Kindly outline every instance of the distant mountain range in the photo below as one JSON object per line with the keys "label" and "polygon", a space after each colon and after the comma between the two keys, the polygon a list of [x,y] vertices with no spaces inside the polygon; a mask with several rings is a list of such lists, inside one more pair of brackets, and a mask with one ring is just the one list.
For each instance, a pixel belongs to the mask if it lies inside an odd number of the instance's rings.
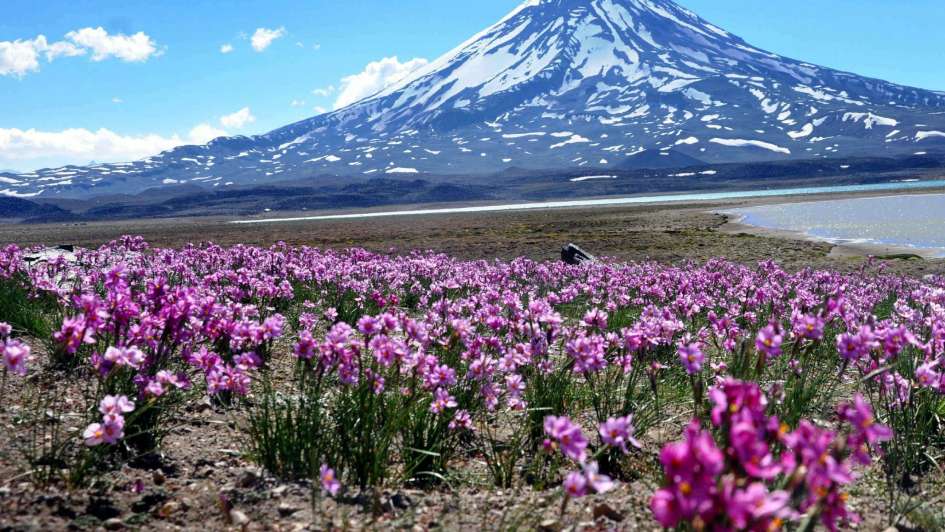
{"label": "distant mountain range", "polygon": [[504,173],[599,169],[604,171],[704,166],[704,179],[712,179],[712,166],[726,163],[883,157],[899,158],[945,151],[945,93],[907,87],[810,64],[761,50],[668,0],[529,0],[492,26],[382,92],[339,110],[311,118],[255,137],[222,137],[202,146],[183,146],[137,162],[39,170],[31,173],[0,173],[0,194],[23,197],[85,198],[105,194],[135,194],[151,188],[196,187],[209,191],[302,180],[313,185],[345,178],[355,182],[376,178],[448,180],[461,176],[474,185],[478,176],[491,176],[489,184]]}

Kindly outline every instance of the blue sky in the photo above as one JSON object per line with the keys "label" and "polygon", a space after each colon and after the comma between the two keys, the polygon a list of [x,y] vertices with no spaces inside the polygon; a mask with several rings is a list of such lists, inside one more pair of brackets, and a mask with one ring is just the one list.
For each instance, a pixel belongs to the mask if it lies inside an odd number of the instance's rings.
{"label": "blue sky", "polygon": [[[206,140],[216,134],[257,134],[311,116],[360,95],[381,80],[398,74],[410,60],[433,59],[500,18],[518,4],[517,0],[278,0],[265,1],[154,0],[2,0],[0,14],[0,168],[29,169],[41,166],[134,158],[179,143]],[[678,0],[707,19],[762,48],[806,61],[911,85],[945,91],[945,3],[940,0]],[[343,78],[362,73],[346,83]]]}

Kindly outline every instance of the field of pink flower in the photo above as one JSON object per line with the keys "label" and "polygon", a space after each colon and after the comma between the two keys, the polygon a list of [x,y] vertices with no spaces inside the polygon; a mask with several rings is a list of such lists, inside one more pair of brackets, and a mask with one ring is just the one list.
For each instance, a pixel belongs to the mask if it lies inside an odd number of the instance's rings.
{"label": "field of pink flower", "polygon": [[[676,528],[702,530],[842,529],[859,521],[849,498],[869,478],[870,526],[894,525],[933,528],[945,524],[940,487],[945,449],[945,278],[916,279],[882,274],[880,267],[851,274],[807,270],[789,274],[770,261],[749,267],[721,260],[683,266],[605,261],[577,266],[526,260],[464,262],[428,252],[392,257],[354,249],[342,252],[305,248],[196,245],[177,250],[151,248],[139,238],[127,237],[100,248],[40,261],[13,245],[0,250],[0,347],[3,363],[1,398],[9,436],[0,457],[0,522],[16,490],[146,494],[152,487],[139,480],[122,486],[113,475],[146,457],[161,457],[166,438],[179,435],[181,416],[201,406],[227,417],[237,434],[229,446],[276,481],[306,488],[313,509],[329,507],[386,519],[399,512],[389,490],[409,489],[421,494],[486,489],[501,493],[539,493],[556,508],[525,528]],[[201,509],[209,526],[248,526],[255,521],[222,491],[213,507]],[[650,487],[641,508],[623,508],[605,495],[626,482]],[[160,509],[135,522],[174,524]],[[583,505],[593,506],[593,520],[579,520]],[[318,522],[313,510],[311,527],[331,528],[333,521]],[[643,521],[622,522],[624,514],[643,514]]]}

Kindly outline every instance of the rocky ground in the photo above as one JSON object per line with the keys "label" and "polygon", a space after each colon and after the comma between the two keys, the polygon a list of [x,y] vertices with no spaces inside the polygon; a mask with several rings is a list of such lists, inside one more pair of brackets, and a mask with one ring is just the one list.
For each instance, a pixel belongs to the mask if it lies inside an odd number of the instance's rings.
{"label": "rocky ground", "polygon": [[[44,531],[49,530],[360,530],[364,529],[387,530],[659,530],[649,513],[649,497],[656,490],[660,473],[656,451],[662,443],[678,436],[680,425],[675,415],[641,437],[645,451],[637,454],[634,469],[611,493],[592,495],[562,507],[561,490],[537,491],[525,485],[503,490],[491,486],[482,458],[470,454],[454,465],[446,483],[430,490],[393,487],[376,492],[345,491],[336,499],[324,497],[307,482],[281,483],[245,458],[244,409],[213,406],[208,400],[191,402],[167,436],[161,454],[139,456],[96,479],[90,486],[75,490],[60,483],[44,486],[32,482],[23,459],[35,437],[35,427],[24,422],[35,390],[43,390],[57,403],[45,405],[49,423],[56,412],[64,414],[63,436],[77,438],[82,427],[70,423],[81,417],[69,415],[83,393],[80,385],[57,380],[55,374],[42,373],[24,382],[7,382],[0,425],[0,530]],[[863,517],[859,530],[884,530],[888,525],[883,493],[884,481],[878,470],[865,470],[851,492],[850,508]],[[935,481],[904,494],[904,504],[920,501],[932,506],[945,504],[942,481]],[[933,515],[925,525],[907,521],[901,530],[932,530],[941,522]],[[51,443],[49,432],[41,432],[38,439]]]}
{"label": "rocky ground", "polygon": [[[432,490],[393,488],[376,493],[349,492],[337,500],[312,496],[310,484],[280,483],[246,460],[243,411],[194,400],[168,435],[161,455],[139,456],[82,490],[59,484],[45,487],[32,483],[22,455],[38,442],[53,443],[56,437],[78,437],[79,426],[67,426],[59,436],[26,422],[32,390],[43,390],[56,401],[38,407],[70,413],[84,393],[78,385],[45,373],[31,376],[27,382],[7,380],[0,396],[0,530],[120,529],[283,530],[374,529],[431,530],[541,529],[546,530],[645,530],[658,528],[649,516],[648,501],[658,479],[656,448],[674,434],[646,434],[648,452],[640,456],[640,473],[606,495],[595,495],[563,508],[560,490],[538,492],[522,486],[507,491],[491,488],[480,457],[466,455],[446,484]],[[330,248],[361,247],[380,251],[437,250],[462,258],[513,258],[557,259],[561,245],[574,241],[592,253],[628,260],[654,260],[674,263],[720,257],[751,263],[772,258],[792,270],[809,266],[847,270],[860,268],[867,259],[855,254],[836,252],[833,245],[734,230],[726,216],[712,212],[721,205],[702,205],[558,210],[255,225],[234,225],[223,219],[199,218],[74,225],[0,225],[0,243],[97,245],[123,234],[140,234],[156,246],[179,246],[190,242],[211,240],[221,244],[268,245],[278,241]],[[862,530],[882,530],[889,524],[882,509],[882,478],[877,471],[865,471],[852,496],[851,506],[863,515]],[[945,273],[945,261],[899,258],[888,261],[888,269],[911,275]],[[904,494],[905,499],[945,507],[940,481]],[[935,528],[934,518],[927,523],[908,522],[915,529]]]}

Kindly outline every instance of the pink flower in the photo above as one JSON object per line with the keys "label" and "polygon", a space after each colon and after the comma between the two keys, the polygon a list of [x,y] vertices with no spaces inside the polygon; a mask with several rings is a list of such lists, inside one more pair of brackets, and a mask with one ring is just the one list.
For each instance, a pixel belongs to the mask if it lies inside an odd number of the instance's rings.
{"label": "pink flower", "polygon": [[942,373],[936,370],[939,365],[938,360],[920,365],[916,370],[915,375],[917,383],[922,387],[935,389],[940,391],[944,391],[941,387],[943,377]]}
{"label": "pink flower", "polygon": [[360,332],[366,336],[372,336],[381,332],[381,324],[377,319],[371,316],[362,316],[357,323],[357,327]]}
{"label": "pink flower", "polygon": [[31,350],[27,344],[14,340],[7,339],[0,341],[0,349],[5,370],[21,376],[26,375],[27,371],[27,364],[31,358],[30,354]]}
{"label": "pink flower", "polygon": [[781,355],[781,346],[783,341],[783,337],[776,326],[772,324],[761,329],[758,333],[755,344],[758,351],[765,353],[768,359],[775,358]]}
{"label": "pink flower", "polygon": [[665,528],[673,528],[677,526],[682,519],[683,515],[674,493],[665,487],[656,491],[651,499],[650,506],[654,518],[659,524]]}
{"label": "pink flower", "polygon": [[64,345],[66,352],[73,355],[83,344],[91,344],[95,343],[94,332],[92,328],[87,326],[85,319],[81,316],[64,319],[61,330],[53,334],[54,339],[58,342]]}
{"label": "pink flower", "polygon": [[99,423],[92,423],[84,430],[83,437],[87,446],[96,446],[103,443],[105,434],[104,427]]}
{"label": "pink flower", "polygon": [[87,446],[96,446],[105,443],[112,445],[116,443],[123,437],[124,418],[120,416],[106,416],[102,423],[93,423],[88,426],[83,433],[83,437]]}
{"label": "pink flower", "polygon": [[434,367],[426,373],[425,378],[426,385],[431,388],[446,386],[452,386],[456,384],[456,371],[447,365],[443,364]]}
{"label": "pink flower", "polygon": [[610,418],[600,426],[599,433],[603,442],[612,447],[619,448],[624,454],[628,452],[627,444],[630,444],[637,448],[641,448],[641,444],[633,437],[635,430],[632,424],[632,415],[628,416],[615,418]]}
{"label": "pink flower", "polygon": [[872,409],[861,394],[856,394],[853,403],[841,405],[838,409],[840,417],[852,425],[853,431],[848,440],[848,445],[853,451],[853,457],[862,464],[867,465],[872,462],[869,452],[869,446],[884,441],[890,440],[894,432],[887,426],[877,423]]}
{"label": "pink flower", "polygon": [[144,391],[145,395],[153,397],[160,397],[165,394],[165,389],[162,383],[155,379],[153,380],[149,380],[144,387]]}
{"label": "pink flower", "polygon": [[146,355],[139,349],[135,347],[122,348],[110,346],[103,355],[103,359],[117,366],[127,366],[136,369],[140,368],[146,359]]}
{"label": "pink flower", "polygon": [[103,438],[105,443],[112,445],[116,443],[124,437],[123,429],[124,427],[124,418],[120,416],[106,416],[104,420],[103,427],[104,436]]}
{"label": "pink flower", "polygon": [[438,388],[434,393],[434,399],[430,406],[430,411],[434,413],[439,414],[443,412],[449,408],[453,408],[457,406],[457,403],[454,397],[450,395],[448,391],[443,388]]}
{"label": "pink flower", "polygon": [[599,371],[607,366],[607,361],[604,356],[605,352],[605,345],[604,338],[598,335],[592,335],[588,336],[580,335],[568,341],[565,347],[568,355],[575,359],[574,372],[579,373],[586,373]]}
{"label": "pink flower", "polygon": [[[770,530],[772,525],[778,524],[783,519],[792,517],[793,513],[789,508],[790,497],[788,493],[783,491],[768,492],[768,488],[760,482],[755,482],[742,489],[736,488],[734,478],[728,477],[724,481],[723,499],[728,517],[736,529],[741,530],[749,528],[756,530]],[[775,530],[781,527],[775,526]]]}
{"label": "pink flower", "polygon": [[588,442],[578,426],[565,416],[547,416],[544,421],[544,430],[546,434],[556,441],[560,448],[562,453],[569,458],[578,462],[583,462],[586,457],[586,450]]}
{"label": "pink flower", "polygon": [[473,426],[471,417],[468,411],[464,410],[457,410],[449,424],[449,428],[452,430],[466,429],[467,430],[473,430]]}
{"label": "pink flower", "polygon": [[591,327],[594,327],[602,331],[606,330],[607,326],[608,314],[602,310],[594,308],[588,311],[583,318],[583,323]]}
{"label": "pink flower", "polygon": [[708,523],[717,511],[714,501],[717,491],[716,477],[723,471],[724,455],[716,446],[710,434],[702,430],[696,419],[685,429],[685,440],[668,444],[661,449],[660,458],[668,485],[657,492],[651,500],[651,509],[656,519],[665,527],[674,527],[681,521],[689,522],[697,517]]}
{"label": "pink flower", "polygon": [[299,338],[294,347],[293,348],[293,354],[298,358],[305,360],[311,360],[315,353],[317,347],[317,343],[314,339],[310,331],[304,330],[299,333]]}
{"label": "pink flower", "polygon": [[322,464],[320,468],[320,478],[322,489],[332,496],[338,495],[337,494],[341,488],[341,485],[337,478],[333,469],[328,467],[327,464]]}
{"label": "pink flower", "polygon": [[135,407],[134,403],[125,396],[106,395],[100,403],[99,410],[104,416],[121,416],[122,414],[132,412]]}
{"label": "pink flower", "polygon": [[587,485],[594,489],[595,492],[600,493],[604,493],[611,490],[616,485],[610,477],[599,473],[598,462],[590,462],[584,466],[583,473],[587,482]]}
{"label": "pink flower", "polygon": [[565,492],[570,498],[579,498],[588,494],[588,483],[585,476],[582,472],[574,471],[569,473],[565,478],[562,485]]}
{"label": "pink flower", "polygon": [[819,340],[823,337],[825,324],[824,320],[818,316],[797,314],[792,317],[792,322],[793,332],[796,337],[802,339],[815,340]]}
{"label": "pink flower", "polygon": [[680,344],[678,347],[678,355],[688,374],[693,375],[701,372],[705,357],[699,345],[695,343],[691,344]]}

